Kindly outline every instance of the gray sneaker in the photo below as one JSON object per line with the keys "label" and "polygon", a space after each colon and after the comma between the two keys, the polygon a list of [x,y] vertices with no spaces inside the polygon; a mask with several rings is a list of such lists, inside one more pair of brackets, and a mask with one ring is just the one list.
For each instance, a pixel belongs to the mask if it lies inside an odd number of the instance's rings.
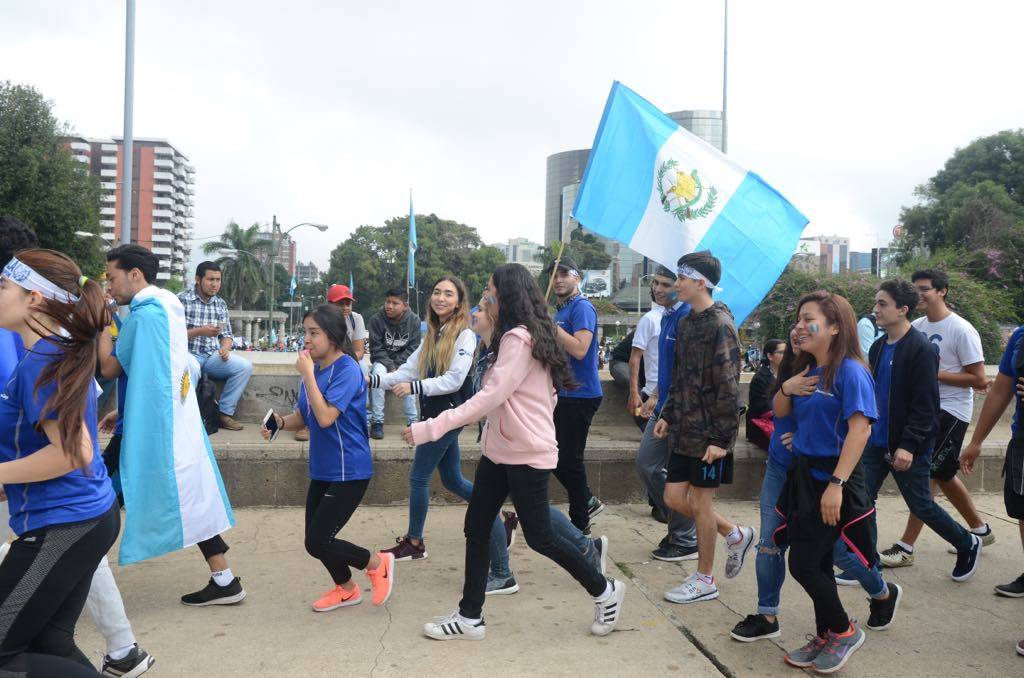
{"label": "gray sneaker", "polygon": [[519,587],[513,576],[506,579],[497,579],[489,575],[486,586],[485,595],[489,596],[494,595],[510,595],[519,591]]}
{"label": "gray sneaker", "polygon": [[795,667],[802,668],[807,668],[812,666],[815,660],[827,644],[826,640],[819,636],[808,635],[804,636],[808,642],[803,646],[797,650],[789,651],[784,657],[785,662]]}
{"label": "gray sneaker", "polygon": [[740,527],[739,530],[742,537],[740,541],[732,545],[726,544],[726,548],[728,555],[725,567],[725,574],[727,578],[734,578],[739,574],[744,564],[746,555],[754,545],[757,539],[757,530],[752,527]]}
{"label": "gray sneaker", "polygon": [[856,624],[852,624],[854,633],[842,638],[829,630],[827,637],[827,644],[813,661],[813,668],[816,673],[826,674],[835,672],[841,669],[853,653],[863,645],[865,638],[865,633]]}

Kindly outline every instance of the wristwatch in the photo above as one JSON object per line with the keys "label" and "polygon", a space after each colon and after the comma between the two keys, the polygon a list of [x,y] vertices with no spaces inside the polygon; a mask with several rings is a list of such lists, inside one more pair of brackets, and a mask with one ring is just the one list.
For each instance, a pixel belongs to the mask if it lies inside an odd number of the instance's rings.
{"label": "wristwatch", "polygon": [[844,487],[848,481],[838,477],[839,476],[832,475],[829,480],[830,484],[836,485],[840,487]]}

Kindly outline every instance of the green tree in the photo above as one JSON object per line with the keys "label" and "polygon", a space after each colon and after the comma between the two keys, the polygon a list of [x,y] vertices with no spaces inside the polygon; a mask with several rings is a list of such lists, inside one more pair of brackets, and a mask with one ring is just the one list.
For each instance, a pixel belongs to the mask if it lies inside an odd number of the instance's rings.
{"label": "green tree", "polygon": [[[323,277],[324,284],[348,284],[351,275],[355,283],[356,310],[366,315],[372,315],[382,306],[386,290],[393,288],[405,289],[407,282],[408,241],[408,215],[386,220],[383,226],[362,225],[332,251],[328,270]],[[475,228],[431,214],[416,216],[417,238],[415,295],[410,294],[410,303],[415,310],[418,295],[420,314],[425,315],[427,302],[434,282],[443,275],[456,275],[466,283],[470,296],[470,306],[474,305],[482,292],[493,269],[504,262],[504,256],[498,249],[484,245]]]}
{"label": "green tree", "polygon": [[244,229],[232,220],[217,240],[205,243],[202,248],[205,255],[222,254],[215,260],[222,269],[222,286],[221,295],[227,302],[230,308],[243,309],[246,305],[253,306],[261,295],[268,281],[265,262],[270,246],[269,241],[259,239],[260,226],[255,223]]}
{"label": "green tree", "polygon": [[[595,235],[584,231],[581,227],[577,226],[570,234],[570,239],[567,245],[566,255],[570,257],[584,270],[600,270],[607,269],[611,262],[611,255],[606,251],[605,246]],[[554,243],[547,247],[541,248],[539,255],[546,268],[556,257],[560,243]]]}
{"label": "green tree", "polygon": [[12,215],[24,222],[36,232],[41,246],[64,252],[73,258],[88,275],[100,275],[105,265],[98,238],[75,236],[77,230],[96,234],[100,233],[100,189],[98,179],[89,175],[85,166],[73,158],[60,138],[68,132],[66,125],[58,123],[52,113],[52,104],[33,88],[14,84],[8,81],[0,83],[0,214]]}

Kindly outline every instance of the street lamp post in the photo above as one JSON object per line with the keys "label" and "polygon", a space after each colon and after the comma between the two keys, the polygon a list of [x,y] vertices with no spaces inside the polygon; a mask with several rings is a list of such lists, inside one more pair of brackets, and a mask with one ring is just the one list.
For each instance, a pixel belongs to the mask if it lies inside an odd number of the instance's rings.
{"label": "street lamp post", "polygon": [[328,225],[306,222],[304,222],[291,227],[282,232],[275,215],[273,215],[270,236],[269,259],[269,283],[268,306],[268,340],[270,335],[269,330],[273,324],[273,316],[274,296],[277,249],[277,241],[275,234],[280,233],[282,239],[287,235],[296,229],[305,226],[317,228],[320,232],[324,232],[328,229]]}
{"label": "street lamp post", "polygon": [[649,279],[653,278],[653,274],[650,274],[642,276],[638,279],[638,293],[637,314],[642,317],[643,313],[641,306],[641,291],[644,278]]}

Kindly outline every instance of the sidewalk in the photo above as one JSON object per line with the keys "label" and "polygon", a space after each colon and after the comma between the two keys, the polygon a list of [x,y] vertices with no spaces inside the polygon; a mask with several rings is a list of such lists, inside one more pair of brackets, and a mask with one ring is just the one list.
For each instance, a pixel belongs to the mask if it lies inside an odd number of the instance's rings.
{"label": "sidewalk", "polygon": [[[238,526],[227,534],[232,568],[242,579],[250,596],[238,607],[192,609],[180,605],[177,597],[204,584],[209,574],[196,548],[115,571],[139,642],[157,658],[152,676],[419,676],[423,675],[522,676],[799,676],[782,663],[782,648],[799,645],[812,626],[810,601],[792,580],[784,587],[781,642],[738,643],[728,638],[729,629],[755,606],[756,586],[752,559],[736,580],[724,580],[721,551],[715,562],[723,598],[685,608],[662,601],[661,591],[679,582],[695,565],[652,562],[648,555],[664,532],[641,505],[609,506],[596,521],[596,532],[610,537],[609,574],[626,579],[628,588],[619,631],[603,639],[588,634],[593,608],[588,596],[568,575],[527,547],[520,530],[512,550],[512,565],[522,589],[515,595],[488,599],[485,611],[489,634],[483,642],[436,642],[421,637],[422,623],[456,608],[462,581],[464,506],[432,506],[427,525],[428,560],[397,564],[395,595],[383,610],[368,604],[316,615],[309,604],[330,585],[325,570],[302,550],[302,509],[244,509],[237,512]],[[906,588],[906,597],[892,630],[868,634],[868,641],[841,675],[862,678],[870,676],[1007,676],[1024,674],[1024,659],[1014,654],[1013,646],[1024,634],[1024,600],[996,598],[991,586],[1014,578],[1023,567],[1016,525],[1004,519],[999,495],[977,497],[999,539],[985,554],[980,572],[966,584],[954,584],[947,575],[953,561],[938,538],[926,531],[919,543],[917,565],[888,574]],[[405,507],[361,507],[343,532],[345,538],[378,549],[405,531]],[[901,532],[907,511],[898,499],[881,499],[880,545],[886,545]],[[78,643],[98,664],[104,644],[85,614],[78,625]],[[757,507],[754,502],[722,502],[722,513],[739,522],[756,521]],[[867,604],[860,589],[841,589],[851,615],[866,620]]]}

